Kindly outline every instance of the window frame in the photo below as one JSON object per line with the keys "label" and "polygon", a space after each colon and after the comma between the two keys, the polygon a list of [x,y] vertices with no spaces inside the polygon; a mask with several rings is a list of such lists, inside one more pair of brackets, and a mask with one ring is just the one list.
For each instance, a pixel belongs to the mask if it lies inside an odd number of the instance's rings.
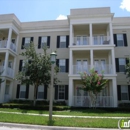
{"label": "window frame", "polygon": [[[124,37],[122,33],[116,34],[116,39],[117,39],[117,47],[124,47],[125,46],[125,43],[124,43]],[[123,43],[122,44],[121,46],[118,43],[119,40],[121,41],[122,40]],[[120,40],[119,36],[122,36],[122,39]],[[119,38],[119,39],[118,38]]]}
{"label": "window frame", "polygon": [[[129,94],[128,89],[128,85],[121,85],[121,101],[129,101]],[[122,93],[125,94],[127,94],[127,99],[126,100],[122,99]],[[127,90],[123,92],[122,91],[122,87],[126,87]]]}
{"label": "window frame", "polygon": [[119,62],[119,73],[124,73],[125,72],[125,68],[124,71],[121,71],[120,68],[120,60],[123,59],[125,61],[124,68],[126,64],[126,58],[118,58]]}
{"label": "window frame", "polygon": [[[37,98],[36,96],[37,100],[44,100],[44,92],[45,94],[44,89],[45,86],[43,85],[39,85],[41,86],[38,86],[37,94]],[[39,98],[38,95],[39,93],[43,93],[43,98]],[[43,92],[39,91],[39,87],[43,87],[43,91],[41,91]]]}
{"label": "window frame", "polygon": [[[62,36],[60,36],[60,41],[59,41],[59,48],[66,48],[66,45],[67,45],[66,35],[62,35]],[[65,44],[64,47],[62,47],[61,42],[63,44],[64,43]],[[63,40],[64,39],[64,40]],[[62,40],[63,40],[63,41]]]}
{"label": "window frame", "polygon": [[[25,37],[25,39],[24,46],[27,47],[28,47],[31,41],[31,37]],[[26,43],[27,38],[28,40]]]}
{"label": "window frame", "polygon": [[[42,36],[41,39],[41,47],[42,49],[45,45],[43,44],[46,44],[47,47],[48,37],[49,36]],[[46,38],[46,42],[43,42],[43,39]]]}
{"label": "window frame", "polygon": [[[60,59],[59,60],[59,72],[61,73],[65,73],[66,71],[66,59]],[[61,65],[60,66],[61,61],[63,61],[64,60],[64,65],[65,66]],[[64,67],[64,70],[65,71],[61,71],[60,67]],[[63,64],[63,63],[62,63],[62,64]]]}
{"label": "window frame", "polygon": [[[65,85],[58,85],[58,100],[62,101],[65,100]],[[59,96],[60,98],[59,94],[61,94],[59,93],[64,94],[64,98],[60,99]],[[63,87],[64,90],[60,90],[60,87]]]}
{"label": "window frame", "polygon": [[[26,99],[26,85],[20,85],[19,95],[19,99]],[[25,93],[25,97],[21,97],[21,92],[24,92]],[[24,91],[20,89],[22,89],[23,86],[25,90]]]}

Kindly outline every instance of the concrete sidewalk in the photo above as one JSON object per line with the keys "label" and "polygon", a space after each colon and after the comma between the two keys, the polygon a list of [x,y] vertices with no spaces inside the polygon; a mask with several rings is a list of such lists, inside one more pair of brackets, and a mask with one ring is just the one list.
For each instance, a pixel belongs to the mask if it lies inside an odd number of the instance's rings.
{"label": "concrete sidewalk", "polygon": [[6,123],[0,122],[0,130],[3,130],[5,127],[5,130],[11,130],[9,129],[14,130],[14,129],[17,130],[120,130],[118,129],[113,129],[99,128],[88,128],[74,127],[65,127],[53,126],[49,126],[35,125],[22,124],[10,123]]}
{"label": "concrete sidewalk", "polygon": [[[103,116],[105,117],[101,116],[78,116],[64,115],[53,115],[53,117],[57,117],[68,118],[103,118],[116,119],[129,119],[129,117],[109,117]],[[22,114],[27,115],[42,116],[47,116],[48,118],[49,114],[40,114],[28,113],[14,112],[0,111],[0,113],[4,113],[15,114],[21,114],[24,115]]]}

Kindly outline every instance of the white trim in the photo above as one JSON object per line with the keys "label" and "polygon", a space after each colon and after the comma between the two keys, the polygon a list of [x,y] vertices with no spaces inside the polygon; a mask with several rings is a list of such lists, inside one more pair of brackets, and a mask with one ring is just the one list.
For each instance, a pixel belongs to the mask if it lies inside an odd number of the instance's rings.
{"label": "white trim", "polygon": [[31,30],[21,31],[18,33],[30,33],[43,32],[52,32],[61,31],[59,32],[64,31],[70,31],[70,29],[68,28],[65,29],[63,28],[59,29],[48,29],[38,30],[40,29],[36,30]]}

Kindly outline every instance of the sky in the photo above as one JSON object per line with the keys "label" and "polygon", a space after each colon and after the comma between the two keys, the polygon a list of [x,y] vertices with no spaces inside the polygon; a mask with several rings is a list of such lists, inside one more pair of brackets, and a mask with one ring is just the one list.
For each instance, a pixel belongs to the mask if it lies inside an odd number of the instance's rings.
{"label": "sky", "polygon": [[109,7],[111,8],[111,12],[115,14],[113,15],[116,17],[130,17],[130,0],[0,0],[0,14],[7,14],[14,13],[18,18],[21,22],[37,21],[50,20],[58,20],[65,19],[68,17],[66,16],[70,14],[70,9],[82,8],[86,8],[103,7]]}

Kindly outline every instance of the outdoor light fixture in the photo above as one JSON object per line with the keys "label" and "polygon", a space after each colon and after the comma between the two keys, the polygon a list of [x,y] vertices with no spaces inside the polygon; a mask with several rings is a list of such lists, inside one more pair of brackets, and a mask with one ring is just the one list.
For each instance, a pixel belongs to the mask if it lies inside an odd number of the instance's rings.
{"label": "outdoor light fixture", "polygon": [[57,54],[54,52],[53,51],[50,55],[51,59],[51,63],[54,64],[56,62],[56,58]]}

